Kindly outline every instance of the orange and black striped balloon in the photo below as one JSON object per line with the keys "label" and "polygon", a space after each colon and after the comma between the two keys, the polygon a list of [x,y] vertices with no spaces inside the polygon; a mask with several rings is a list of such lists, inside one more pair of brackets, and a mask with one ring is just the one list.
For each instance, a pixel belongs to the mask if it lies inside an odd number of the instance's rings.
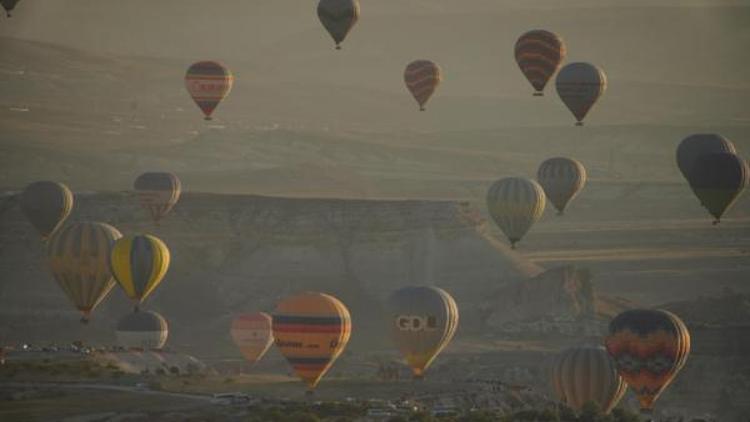
{"label": "orange and black striped balloon", "polygon": [[635,393],[644,412],[651,410],[660,395],[669,385],[684,365],[690,352],[690,335],[684,323],[675,315],[665,310],[654,310],[637,309],[626,311],[615,317],[609,325],[609,334],[605,340],[606,349],[615,362],[619,373]]}
{"label": "orange and black striped balloon", "polygon": [[179,199],[182,189],[181,181],[175,174],[167,172],[146,172],[137,177],[134,183],[134,188],[143,207],[147,209],[155,223],[157,223],[170,212]]}
{"label": "orange and black striped balloon", "polygon": [[307,384],[309,389],[314,389],[320,380],[330,368],[346,346],[351,334],[351,318],[347,308],[338,298],[322,293],[308,292],[285,299],[278,304],[273,316],[272,328],[276,346],[292,367],[297,376]]}
{"label": "orange and black striped balloon", "polygon": [[548,82],[560,67],[566,55],[566,48],[562,38],[551,32],[544,30],[532,30],[523,34],[517,41],[515,45],[515,58],[522,72],[536,91],[533,96],[542,96],[544,89]]}
{"label": "orange and black striped balloon", "polygon": [[425,110],[424,106],[434,93],[436,89],[442,81],[442,72],[440,67],[434,62],[427,60],[417,60],[410,63],[406,68],[404,75],[405,82],[408,89],[418,103],[421,111]]}
{"label": "orange and black striped balloon", "polygon": [[565,157],[555,157],[546,160],[541,164],[537,172],[537,179],[539,183],[543,188],[547,197],[557,210],[559,215],[563,215],[565,209],[568,204],[583,188],[587,179],[587,174],[584,166],[577,160]]}

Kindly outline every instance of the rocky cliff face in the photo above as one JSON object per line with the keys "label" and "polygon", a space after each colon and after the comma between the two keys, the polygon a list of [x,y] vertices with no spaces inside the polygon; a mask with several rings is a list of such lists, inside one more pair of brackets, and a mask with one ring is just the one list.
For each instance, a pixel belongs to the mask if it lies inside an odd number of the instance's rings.
{"label": "rocky cliff face", "polygon": [[[319,199],[296,199],[187,193],[161,226],[152,224],[131,193],[77,193],[76,205],[70,220],[97,220],[111,223],[124,233],[149,232],[163,239],[172,250],[172,263],[165,281],[144,306],[162,313],[170,320],[172,331],[171,346],[211,351],[230,345],[227,334],[230,315],[241,312],[272,309],[279,298],[303,290],[320,290],[339,296],[352,310],[355,327],[353,343],[381,343],[381,305],[389,293],[403,285],[428,284],[443,287],[455,296],[462,311],[462,327],[467,333],[478,330],[476,305],[489,289],[542,274],[543,270],[514,253],[490,234],[476,209],[466,203],[430,201],[366,201]],[[46,270],[43,246],[10,197],[6,194],[0,224],[0,270],[4,276],[0,300],[3,319],[11,322],[2,326],[7,340],[66,340],[73,336],[108,342],[115,319],[127,311],[127,302],[117,289],[96,311],[93,324],[84,331],[73,323],[77,318]]]}

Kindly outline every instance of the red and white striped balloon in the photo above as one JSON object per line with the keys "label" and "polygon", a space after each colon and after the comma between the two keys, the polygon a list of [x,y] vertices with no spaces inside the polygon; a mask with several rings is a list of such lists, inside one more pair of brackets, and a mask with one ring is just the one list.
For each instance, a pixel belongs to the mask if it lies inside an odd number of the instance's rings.
{"label": "red and white striped balloon", "polygon": [[425,110],[424,106],[434,93],[436,89],[442,81],[442,72],[439,66],[434,62],[427,60],[417,60],[410,63],[406,68],[404,75],[405,82],[407,87],[418,103],[421,111]]}

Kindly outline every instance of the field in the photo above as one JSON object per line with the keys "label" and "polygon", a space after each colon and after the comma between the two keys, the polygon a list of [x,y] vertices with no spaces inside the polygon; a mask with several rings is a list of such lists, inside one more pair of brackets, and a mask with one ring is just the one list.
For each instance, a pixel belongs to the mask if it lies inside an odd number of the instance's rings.
{"label": "field", "polygon": [[[344,400],[348,397],[392,399],[405,395],[444,395],[460,381],[486,374],[509,385],[528,385],[546,395],[548,361],[558,349],[585,341],[599,344],[600,338],[529,333],[525,336],[507,336],[501,323],[481,325],[480,308],[495,305],[501,322],[510,318],[513,298],[497,296],[498,289],[560,267],[573,266],[589,275],[604,315],[627,306],[661,306],[679,301],[687,311],[713,299],[741,309],[716,326],[747,327],[745,299],[750,292],[750,195],[744,194],[716,227],[687,186],[675,164],[675,147],[690,133],[717,132],[732,140],[743,158],[750,154],[750,83],[747,78],[750,6],[745,0],[636,1],[572,0],[564,4],[484,0],[380,0],[363,5],[363,18],[340,51],[334,51],[309,5],[300,8],[295,2],[226,0],[207,17],[204,1],[58,2],[25,3],[0,29],[0,315],[0,343],[67,344],[79,339],[99,347],[113,344],[115,322],[131,308],[119,291],[103,302],[86,328],[47,274],[43,245],[19,211],[15,194],[31,181],[51,179],[67,183],[77,194],[71,220],[106,220],[126,232],[153,232],[168,242],[174,257],[167,279],[145,306],[169,318],[171,351],[195,356],[220,371],[201,379],[165,377],[159,381],[164,390],[202,395],[237,390],[260,396],[304,399],[304,388],[290,376],[287,364],[274,349],[254,372],[238,373],[240,358],[226,331],[236,313],[273,309],[279,297],[308,288],[336,293],[352,308],[356,327],[349,347],[317,394],[323,400]],[[376,380],[378,362],[400,363],[379,321],[385,296],[407,284],[436,284],[454,293],[461,309],[461,326],[455,340],[436,364],[434,377],[422,384]],[[552,156],[572,156],[587,166],[589,183],[561,218],[548,206],[545,214],[513,252],[486,213],[485,194],[492,181],[508,176],[534,177],[539,163]],[[561,32],[569,47],[568,61],[592,61],[608,74],[608,90],[579,129],[549,84],[545,97],[533,98],[511,55],[516,36],[534,26]],[[729,334],[697,331],[700,351],[662,401],[670,412],[713,413],[729,402],[746,411],[746,344]],[[1,402],[0,420],[46,420],[86,412],[126,412],[137,400],[145,411],[190,408],[193,399],[119,391],[64,389],[64,393]],[[212,122],[204,122],[183,88],[184,69],[203,57],[221,60],[232,68],[237,83]],[[152,226],[130,192],[135,176],[152,169],[174,171],[183,182],[184,198],[160,226]],[[440,62],[446,78],[423,114],[403,88],[403,66],[419,56]],[[141,379],[131,374],[117,380],[106,373],[80,376],[61,369],[42,375],[28,367],[10,382],[87,382],[103,377],[105,384],[133,384]],[[554,285],[543,285],[518,308],[540,308],[554,302],[555,317],[572,306],[552,299]],[[51,365],[70,363],[56,355]],[[599,335],[608,322],[599,318]]]}

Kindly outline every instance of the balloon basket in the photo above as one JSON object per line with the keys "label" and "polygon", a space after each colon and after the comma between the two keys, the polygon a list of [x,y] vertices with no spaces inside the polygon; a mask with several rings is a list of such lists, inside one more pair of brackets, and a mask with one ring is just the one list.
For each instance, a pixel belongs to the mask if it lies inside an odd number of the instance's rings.
{"label": "balloon basket", "polygon": [[575,126],[582,127],[580,126],[584,126],[584,123],[580,121],[579,121],[575,123]]}
{"label": "balloon basket", "polygon": [[542,97],[545,95],[541,92],[534,92],[533,95],[535,97]]}

